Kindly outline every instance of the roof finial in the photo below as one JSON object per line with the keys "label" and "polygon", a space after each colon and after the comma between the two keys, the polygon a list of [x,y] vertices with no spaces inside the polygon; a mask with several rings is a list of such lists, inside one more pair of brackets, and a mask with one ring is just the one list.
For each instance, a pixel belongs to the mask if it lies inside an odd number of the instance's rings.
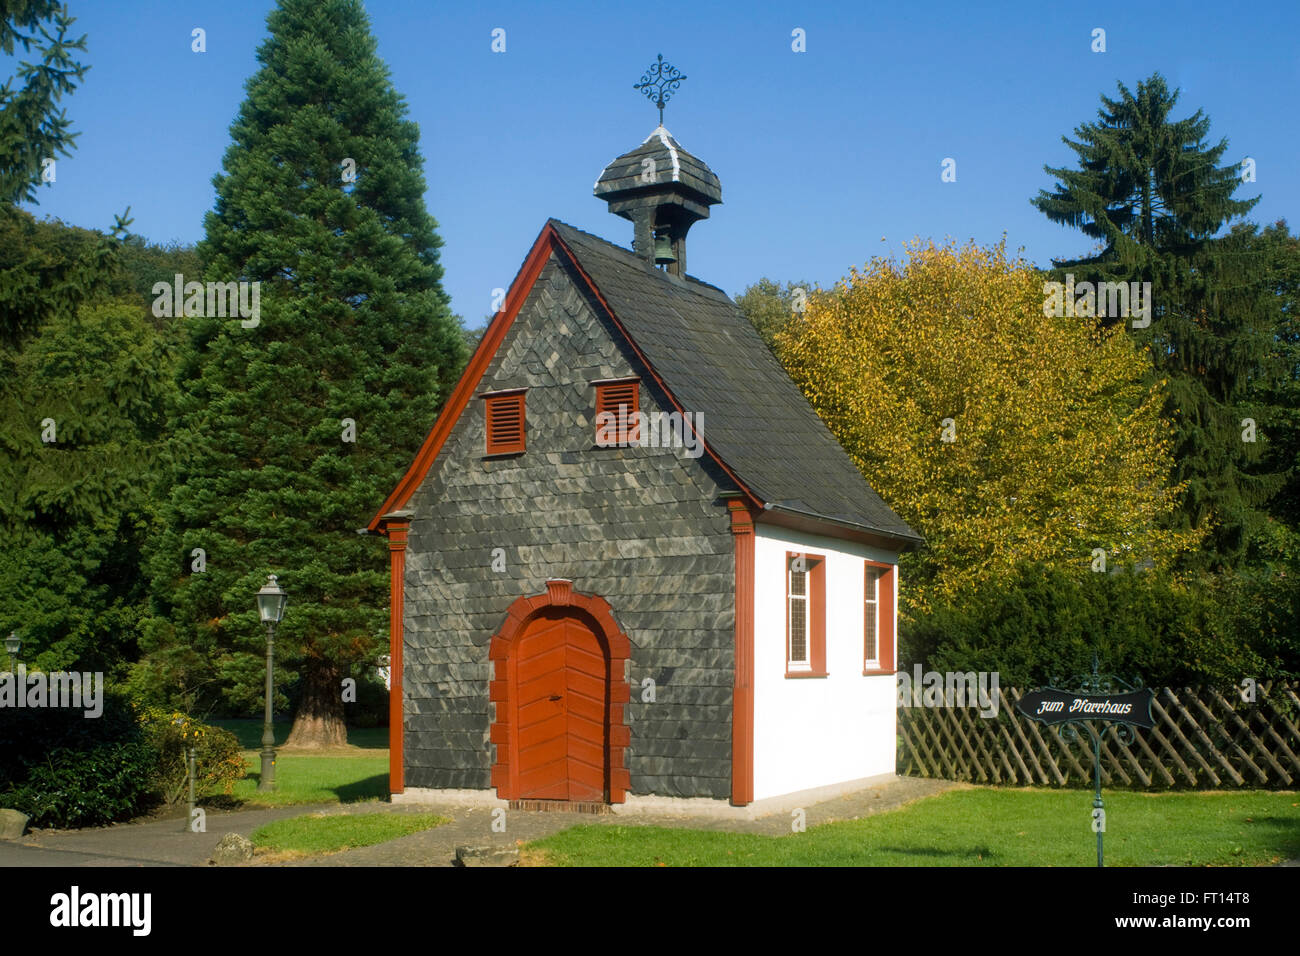
{"label": "roof finial", "polygon": [[659,108],[659,125],[663,126],[663,114],[664,106],[686,77],[670,64],[664,62],[663,55],[659,53],[657,63],[651,65],[643,75],[640,83],[634,85],[634,89],[638,89]]}

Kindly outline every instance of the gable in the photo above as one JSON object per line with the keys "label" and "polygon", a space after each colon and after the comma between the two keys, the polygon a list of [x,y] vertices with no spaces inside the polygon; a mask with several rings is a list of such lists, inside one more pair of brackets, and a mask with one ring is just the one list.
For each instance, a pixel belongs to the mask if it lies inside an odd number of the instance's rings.
{"label": "gable", "polygon": [[698,419],[707,456],[753,504],[771,519],[814,521],[884,537],[902,548],[916,545],[922,540],[881,500],[731,299],[711,285],[662,273],[627,250],[550,219],[532,248],[508,294],[504,309],[493,319],[461,379],[410,469],[367,527],[377,531],[384,516],[409,502],[477,390],[546,264],[552,257],[568,266],[619,333],[669,408]]}
{"label": "gable", "polygon": [[[561,268],[576,293],[587,296],[604,313],[632,365],[608,365],[598,379],[608,379],[632,376],[643,376],[643,387],[651,390],[656,404],[663,410],[683,414],[685,410],[662,385],[630,339],[619,329],[617,321],[592,290],[579,264],[548,222],[527,256],[508,292],[503,310],[495,316],[410,468],[366,527],[371,532],[379,530],[386,516],[406,507],[421,486],[468,409],[482,421],[482,409],[474,409],[475,396],[487,390],[520,387],[519,383],[491,371],[501,366],[500,353],[524,308],[529,302],[548,263]],[[722,473],[717,478],[723,484],[744,494],[758,506],[762,505],[705,444],[703,461]],[[579,429],[576,439],[589,440],[594,436],[594,421]],[[588,347],[575,339],[568,340],[568,349]],[[593,407],[595,391],[591,389]]]}
{"label": "gable", "polygon": [[[549,496],[574,491],[605,491],[609,502],[620,497],[615,492],[643,486],[648,494],[659,473],[697,469],[688,451],[680,447],[599,445],[596,419],[600,386],[614,380],[637,392],[636,405],[649,416],[671,408],[619,331],[583,293],[580,280],[561,257],[550,255],[517,316],[485,370],[468,405],[453,426],[445,444],[408,503],[420,516],[429,512],[429,502],[456,488],[471,496],[484,491],[500,500],[523,497],[527,508],[543,511],[557,507]],[[519,450],[498,448],[490,408],[501,402],[517,401],[523,427]],[[716,496],[736,490],[717,466],[706,465],[699,474],[681,478],[714,511]],[[617,488],[601,488],[611,476],[627,472],[637,477],[638,485],[617,480]]]}

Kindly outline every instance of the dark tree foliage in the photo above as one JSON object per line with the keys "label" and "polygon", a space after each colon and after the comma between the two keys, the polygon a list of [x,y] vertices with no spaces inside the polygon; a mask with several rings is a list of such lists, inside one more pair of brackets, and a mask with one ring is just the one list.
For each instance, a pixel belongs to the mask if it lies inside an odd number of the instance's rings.
{"label": "dark tree foliage", "polygon": [[1001,685],[1026,688],[1050,684],[1090,670],[1094,653],[1106,671],[1139,678],[1150,686],[1237,686],[1244,677],[1292,679],[1300,673],[1300,639],[1287,624],[1300,609],[1300,582],[1293,574],[1277,582],[1234,576],[1199,575],[1181,582],[1154,571],[1075,574],[1024,564],[1012,580],[972,590],[903,625],[900,644],[900,668],[907,670],[919,662],[925,670],[998,672]]}
{"label": "dark tree foliage", "polygon": [[0,624],[22,632],[25,659],[45,669],[91,668],[117,675],[135,655],[140,621],[147,603],[141,566],[144,543],[156,518],[154,475],[159,471],[174,358],[150,323],[140,302],[119,301],[81,307],[73,316],[55,312],[12,363],[17,407],[7,407],[9,440],[2,461],[4,491],[0,503]]}
{"label": "dark tree foliage", "polygon": [[1241,254],[1251,260],[1275,294],[1276,318],[1270,344],[1270,374],[1253,383],[1251,398],[1257,403],[1256,418],[1259,423],[1261,453],[1264,472],[1285,475],[1283,488],[1270,503],[1270,513],[1291,529],[1300,529],[1300,239],[1291,233],[1284,219],[1258,232],[1252,227],[1240,236]]}
{"label": "dark tree foliage", "polygon": [[1053,221],[1076,228],[1099,243],[1093,255],[1054,261],[1058,280],[1069,272],[1077,282],[1150,282],[1152,307],[1150,327],[1131,329],[1151,350],[1154,377],[1167,382],[1167,414],[1175,424],[1176,481],[1187,483],[1179,524],[1208,532],[1207,545],[1191,562],[1210,568],[1241,565],[1268,516],[1263,507],[1279,493],[1285,479],[1272,456],[1260,453],[1263,445],[1243,440],[1243,419],[1252,418],[1263,432],[1274,434],[1282,414],[1267,401],[1278,370],[1273,346],[1281,313],[1274,276],[1277,268],[1256,254],[1263,246],[1253,227],[1243,226],[1221,235],[1231,221],[1246,214],[1259,199],[1233,199],[1243,180],[1236,164],[1221,165],[1228,142],[1207,143],[1210,120],[1200,111],[1177,121],[1170,117],[1179,95],[1157,73],[1131,91],[1120,83],[1118,99],[1103,97],[1098,121],[1076,128],[1077,140],[1063,139],[1079,155],[1076,169],[1046,167],[1060,182],[1051,193],[1042,190],[1032,203]]}
{"label": "dark tree foliage", "polygon": [[76,137],[64,110],[55,110],[63,95],[71,92],[89,67],[74,61],[72,51],[86,51],[85,36],[72,40],[67,35],[76,19],[70,16],[66,6],[51,0],[4,0],[0,5],[0,52],[9,57],[20,51],[23,56],[35,51],[37,61],[19,60],[17,79],[10,77],[0,88],[0,204],[37,201],[37,184],[41,181],[42,161],[55,158],[56,153],[67,156]]}
{"label": "dark tree foliage", "polygon": [[17,87],[12,78],[0,90],[0,378],[0,630],[19,632],[24,662],[37,668],[99,670],[116,677],[133,657],[145,597],[139,559],[151,520],[150,479],[155,469],[172,372],[170,360],[147,316],[145,297],[133,292],[120,257],[130,219],[121,215],[109,234],[36,219],[14,204],[36,200],[44,160],[68,154],[75,136],[57,102],[73,89],[87,68],[71,59],[71,51],[85,49],[85,38],[68,39],[72,19],[59,3],[10,1],[0,12],[0,51],[38,54],[37,62],[20,62]]}
{"label": "dark tree foliage", "polygon": [[465,361],[465,343],[442,290],[436,224],[426,210],[418,130],[390,81],[359,0],[282,0],[268,17],[269,35],[256,54],[259,66],[235,121],[201,251],[210,281],[260,283],[260,316],[256,324],[208,315],[186,316],[190,344],[178,375],[181,391],[167,534],[159,540],[152,566],[157,610],[140,679],[164,696],[254,711],[261,702],[264,637],[254,610],[254,593],[274,571],[291,596],[277,639],[278,659],[286,666],[276,685],[299,678],[293,745],[344,742],[340,681],[382,653],[387,619],[386,551],[356,531],[367,522],[408,466]]}

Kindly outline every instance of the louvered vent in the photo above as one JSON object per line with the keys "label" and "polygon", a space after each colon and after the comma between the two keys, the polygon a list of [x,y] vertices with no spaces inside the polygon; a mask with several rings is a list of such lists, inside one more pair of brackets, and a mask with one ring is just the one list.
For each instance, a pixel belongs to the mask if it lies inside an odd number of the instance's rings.
{"label": "louvered vent", "polygon": [[486,454],[495,455],[521,453],[525,450],[525,392],[486,396]]}
{"label": "louvered vent", "polygon": [[[639,430],[640,424],[634,417],[639,408],[639,381],[631,381],[597,384],[596,412],[597,444],[602,447],[622,446],[637,442],[640,438]],[[606,414],[614,416],[615,426],[611,429],[607,423],[611,420],[601,417]]]}

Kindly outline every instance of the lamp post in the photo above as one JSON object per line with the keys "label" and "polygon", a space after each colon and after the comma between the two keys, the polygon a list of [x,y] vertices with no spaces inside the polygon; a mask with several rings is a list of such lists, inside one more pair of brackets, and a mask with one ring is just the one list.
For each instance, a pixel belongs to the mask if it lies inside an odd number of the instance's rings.
{"label": "lamp post", "polygon": [[5,640],[5,646],[10,659],[10,673],[16,673],[16,658],[21,648],[21,641],[15,632],[12,632]]}
{"label": "lamp post", "polygon": [[274,772],[275,755],[272,722],[273,690],[273,654],[275,628],[282,618],[287,601],[287,594],[278,585],[276,575],[270,574],[267,583],[257,593],[257,603],[260,618],[267,628],[267,645],[264,730],[262,738],[261,774],[258,786],[258,791],[271,791],[275,789]]}

